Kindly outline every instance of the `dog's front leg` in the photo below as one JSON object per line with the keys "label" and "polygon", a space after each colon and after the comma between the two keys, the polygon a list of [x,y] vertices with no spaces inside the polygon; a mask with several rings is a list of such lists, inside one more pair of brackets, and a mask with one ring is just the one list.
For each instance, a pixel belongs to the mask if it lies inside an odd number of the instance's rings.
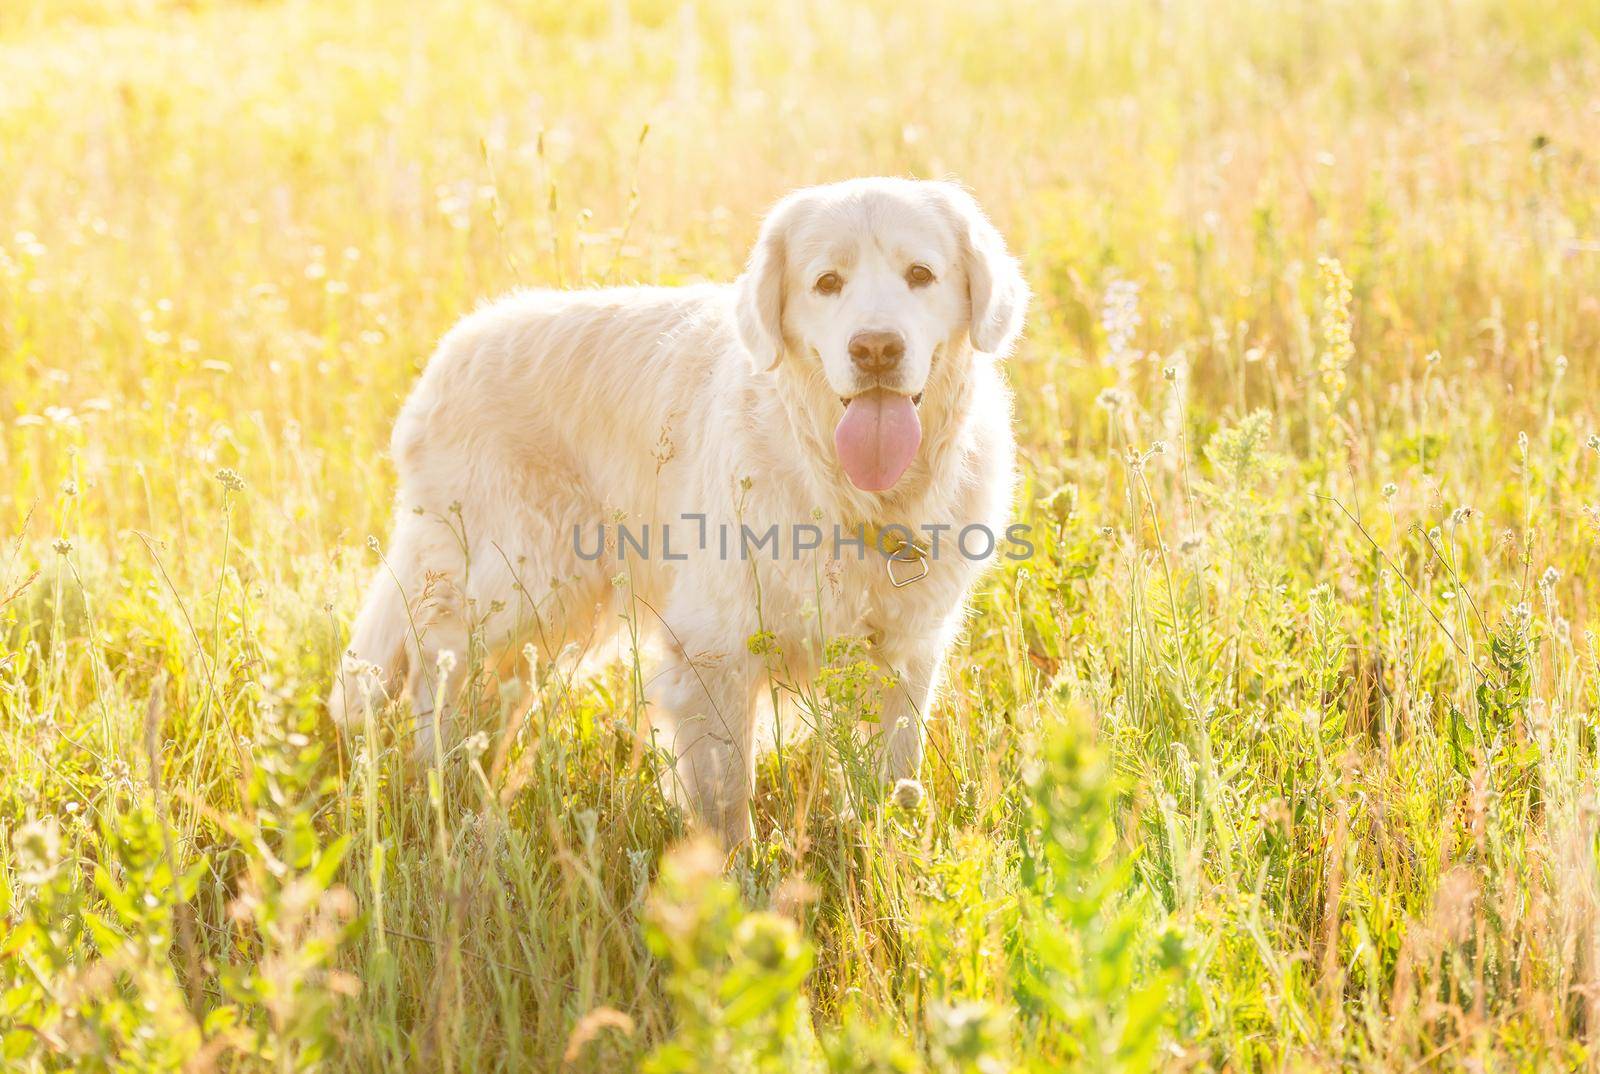
{"label": "dog's front leg", "polygon": [[651,691],[669,723],[674,766],[663,778],[671,795],[691,809],[699,821],[716,830],[727,846],[734,846],[750,837],[749,801],[754,775],[754,694],[759,668],[741,654],[722,654],[699,661],[681,654],[655,678]]}
{"label": "dog's front leg", "polygon": [[942,669],[944,645],[937,639],[928,639],[919,643],[897,645],[878,652],[877,657],[890,672],[893,682],[884,689],[881,713],[881,771],[887,782],[915,778],[920,768],[926,737],[926,726]]}

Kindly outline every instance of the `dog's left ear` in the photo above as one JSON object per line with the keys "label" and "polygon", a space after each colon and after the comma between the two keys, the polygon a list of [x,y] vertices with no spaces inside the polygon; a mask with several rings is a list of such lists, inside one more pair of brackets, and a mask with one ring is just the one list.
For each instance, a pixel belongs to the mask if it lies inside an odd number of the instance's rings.
{"label": "dog's left ear", "polygon": [[782,320],[784,277],[786,203],[781,203],[766,216],[746,268],[736,283],[736,325],[739,338],[749,354],[755,372],[766,372],[776,367],[784,351]]}
{"label": "dog's left ear", "polygon": [[1007,354],[1021,330],[1029,298],[1029,290],[1015,258],[1010,255],[999,232],[989,221],[973,197],[954,183],[941,183],[961,239],[971,307],[970,338],[975,349],[1000,356]]}

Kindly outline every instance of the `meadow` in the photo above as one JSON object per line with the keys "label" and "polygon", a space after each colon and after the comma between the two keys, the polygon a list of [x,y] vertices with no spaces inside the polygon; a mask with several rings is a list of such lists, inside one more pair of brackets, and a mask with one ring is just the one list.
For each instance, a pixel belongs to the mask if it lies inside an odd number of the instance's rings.
{"label": "meadow", "polygon": [[[1596,0],[873,3],[481,0],[2,0],[0,21],[0,1064],[6,1071],[1485,1071],[1593,1069],[1600,1060],[1600,646],[1590,621],[1600,585],[1600,10]],[[806,706],[814,731],[761,764],[753,843],[725,858],[663,800],[634,667],[577,682],[562,663],[525,665],[484,724],[436,769],[411,766],[393,734],[341,743],[320,706],[391,508],[390,422],[439,335],[479,301],[515,287],[732,279],[766,205],[794,186],[860,174],[954,175],[974,191],[1023,260],[1035,297],[1023,343],[1009,361],[1036,554],[988,575],[936,714],[919,787],[886,793],[857,734],[863,666],[846,638]]]}

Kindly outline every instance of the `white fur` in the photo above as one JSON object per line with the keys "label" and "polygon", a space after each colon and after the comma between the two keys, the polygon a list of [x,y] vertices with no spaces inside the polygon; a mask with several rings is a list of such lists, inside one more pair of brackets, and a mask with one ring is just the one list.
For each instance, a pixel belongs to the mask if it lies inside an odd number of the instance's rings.
{"label": "white fur", "polygon": [[[819,666],[819,637],[853,633],[872,639],[871,657],[898,682],[882,697],[886,777],[914,776],[924,747],[922,725],[980,564],[945,550],[922,581],[895,589],[878,555],[833,557],[830,532],[821,550],[792,558],[789,536],[793,525],[950,525],[946,540],[972,522],[1003,535],[1015,478],[1009,394],[995,367],[1020,330],[1028,293],[1012,257],[971,198],[952,183],[863,179],[796,192],[770,211],[745,273],[733,286],[517,292],[467,317],[446,336],[398,418],[391,447],[401,481],[394,530],[358,621],[329,709],[342,721],[357,716],[358,680],[409,695],[423,722],[418,751],[432,755],[432,727],[464,693],[470,639],[481,636],[491,651],[531,641],[548,657],[614,632],[623,609],[659,638],[665,657],[647,679],[651,718],[671,736],[678,792],[731,842],[747,836],[757,706],[772,678],[806,685]],[[907,354],[889,387],[921,398],[922,443],[912,467],[888,493],[863,493],[849,483],[835,457],[833,434],[845,398],[866,389],[846,351],[854,331],[888,328],[905,335]],[[582,560],[573,546],[576,526],[585,550],[620,516],[635,534],[650,524],[653,558]],[[784,539],[781,559],[737,557],[740,522],[759,534],[776,522]],[[773,632],[780,657],[754,655],[748,641],[761,630]],[[817,295],[812,284],[827,270],[846,280],[839,295]],[[914,261],[933,270],[934,283],[911,288],[905,272]],[[696,548],[699,528],[683,515],[707,515],[708,550]],[[733,558],[718,555],[718,526],[731,526]],[[672,529],[674,562],[661,558],[660,524]]]}

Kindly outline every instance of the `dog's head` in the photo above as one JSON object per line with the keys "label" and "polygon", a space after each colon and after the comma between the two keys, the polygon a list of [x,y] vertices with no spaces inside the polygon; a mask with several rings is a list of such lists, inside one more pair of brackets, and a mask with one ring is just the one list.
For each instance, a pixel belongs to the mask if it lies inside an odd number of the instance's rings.
{"label": "dog's head", "polygon": [[737,285],[737,329],[757,371],[773,370],[788,356],[812,382],[818,372],[843,409],[834,437],[841,463],[853,483],[869,492],[891,488],[913,460],[922,434],[917,412],[936,361],[972,361],[971,350],[1004,355],[1021,327],[1029,291],[1000,236],[968,194],[953,183],[874,178],[803,189],[781,200],[766,217],[748,266]]}

